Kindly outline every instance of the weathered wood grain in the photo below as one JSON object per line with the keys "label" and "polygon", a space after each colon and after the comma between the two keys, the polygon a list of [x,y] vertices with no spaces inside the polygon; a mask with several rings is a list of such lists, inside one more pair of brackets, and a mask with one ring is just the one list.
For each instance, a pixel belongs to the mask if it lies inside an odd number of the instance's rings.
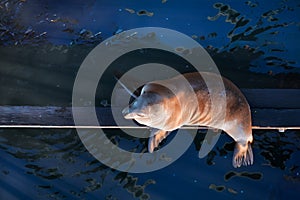
{"label": "weathered wood grain", "polygon": [[252,108],[262,108],[283,109],[300,109],[300,89],[242,89],[243,94],[245,95],[249,103]]}
{"label": "weathered wood grain", "polygon": [[[89,113],[86,112],[87,107],[81,107],[73,108],[77,110],[80,116],[85,119],[83,124],[74,124],[72,111],[72,107],[40,106],[0,106],[0,128],[147,128],[131,122],[123,118],[121,114],[122,107],[116,107],[112,108],[108,107],[95,107],[99,124],[94,124],[89,121]],[[295,90],[257,89],[250,89],[246,90],[242,90],[248,100],[251,107],[253,124],[253,129],[278,129],[282,130],[291,129],[300,129],[300,90]],[[118,115],[112,116],[112,110]],[[186,128],[200,128],[198,127],[183,127]]]}

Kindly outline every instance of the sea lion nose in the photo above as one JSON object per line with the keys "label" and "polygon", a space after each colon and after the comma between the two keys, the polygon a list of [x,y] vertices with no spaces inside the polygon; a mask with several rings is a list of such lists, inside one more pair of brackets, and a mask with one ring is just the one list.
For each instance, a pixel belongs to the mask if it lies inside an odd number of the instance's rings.
{"label": "sea lion nose", "polygon": [[124,108],[122,112],[124,118],[127,119],[134,119],[136,116],[135,111],[134,113],[130,107],[129,105],[128,107]]}
{"label": "sea lion nose", "polygon": [[145,118],[146,116],[147,115],[140,110],[135,108],[132,108],[129,104],[129,106],[123,109],[122,112],[124,118],[126,119],[130,119]]}

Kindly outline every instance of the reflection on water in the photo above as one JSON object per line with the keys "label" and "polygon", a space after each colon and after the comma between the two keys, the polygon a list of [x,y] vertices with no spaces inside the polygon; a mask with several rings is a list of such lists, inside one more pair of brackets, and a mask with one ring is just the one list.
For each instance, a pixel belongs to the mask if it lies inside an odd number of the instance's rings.
{"label": "reflection on water", "polygon": [[[271,133],[267,132],[259,132],[260,137],[257,139],[259,143],[258,142],[258,147],[261,151],[260,153],[268,162],[265,164],[273,167],[277,167],[283,170],[287,168],[286,163],[289,159],[291,159],[293,153],[299,151],[300,149],[300,137],[299,132],[294,133],[291,134],[275,132]],[[293,167],[295,166],[291,166],[289,167]]]}
{"label": "reflection on water", "polygon": [[[284,13],[295,11],[295,9],[286,4],[280,4],[278,8],[264,12],[253,19],[249,18],[236,10],[230,7],[230,5],[219,3],[213,5],[219,12],[214,17],[209,16],[207,20],[215,21],[222,16],[226,17],[225,21],[235,25],[233,28],[227,32],[227,37],[230,39],[228,44],[225,45],[217,51],[230,51],[228,52],[240,51],[240,48],[243,47],[251,52],[255,52],[259,53],[262,59],[258,62],[253,60],[249,63],[250,71],[263,73],[267,73],[270,75],[274,75],[283,71],[286,70],[293,72],[299,72],[295,61],[278,57],[278,52],[286,52],[286,46],[276,41],[276,37],[280,37],[280,30],[283,29],[292,28],[296,23],[287,19],[279,19],[277,17]],[[249,3],[253,9],[255,4]]]}
{"label": "reflection on water", "polygon": [[[198,2],[194,5],[175,1],[159,2],[148,2],[142,5],[120,1],[109,2],[85,1],[46,1],[42,4],[39,0],[25,1],[14,0],[10,1],[0,0],[0,68],[0,93],[5,94],[0,100],[0,104],[35,105],[70,105],[74,80],[77,72],[82,62],[89,52],[98,44],[105,39],[128,29],[146,26],[160,26],[176,30],[189,35],[205,47],[217,65],[221,73],[242,88],[300,88],[299,61],[299,30],[298,18],[300,11],[300,5],[295,1],[265,1],[259,3],[255,1],[233,1],[229,4],[215,1],[209,2]],[[136,57],[126,59],[122,65],[122,69],[131,66]],[[150,56],[158,57],[165,61],[165,57],[145,53],[140,59],[146,59]],[[110,99],[109,95],[111,91],[106,91],[99,100]],[[190,70],[183,65],[181,70]]]}
{"label": "reflection on water", "polygon": [[[135,175],[130,175],[126,173],[114,171],[95,160],[86,150],[74,130],[48,130],[44,131],[38,130],[25,130],[1,130],[0,140],[1,169],[2,184],[8,185],[8,194],[14,190],[20,190],[21,193],[29,193],[32,199],[41,198],[52,198],[56,199],[83,198],[96,197],[102,199],[106,198],[111,199],[122,197],[123,194],[129,198],[135,197],[141,199],[149,199],[149,194],[145,193],[146,187],[151,184],[155,184],[155,180],[149,179],[141,183]],[[18,184],[22,187],[14,188],[14,175],[21,176],[21,180],[25,182]]]}
{"label": "reflection on water", "polygon": [[[46,1],[44,5],[39,1],[14,1],[0,1],[0,63],[1,67],[0,92],[3,96],[0,100],[0,104],[35,105],[70,105],[71,101],[73,83],[77,72],[83,60],[92,49],[103,40],[127,29],[146,26],[160,26],[173,29],[189,35],[205,47],[217,65],[221,73],[242,88],[300,88],[299,61],[299,32],[298,16],[300,11],[299,4],[293,1],[282,1],[263,7],[266,2],[259,3],[250,1],[244,2],[237,1],[230,4],[220,2],[198,3],[196,8],[189,11],[191,5],[187,4],[168,2],[154,2],[147,4],[148,8],[121,3],[113,5],[109,3],[91,1],[64,1],[64,3],[55,1]],[[122,68],[130,66],[137,57],[128,59],[122,63]],[[139,59],[146,59],[150,56],[160,57],[146,52]],[[109,99],[108,95],[110,91],[102,95],[100,100]],[[195,25],[188,28],[184,28],[186,23]],[[164,12],[159,12],[158,6],[164,8]],[[155,14],[151,17],[146,16],[153,11]],[[110,18],[106,17],[103,13],[109,13]],[[115,17],[117,22],[109,22]],[[182,70],[190,70],[183,65]],[[39,10],[39,14],[31,10]],[[101,21],[104,16],[107,21]],[[65,9],[70,10],[66,14]],[[141,16],[135,15],[139,12]],[[164,56],[160,59],[166,60]],[[123,20],[129,18],[133,20]]]}
{"label": "reflection on water", "polygon": [[[165,192],[161,185],[167,184],[170,188],[174,187],[190,193],[186,196],[194,196],[198,191],[191,186],[196,184],[201,187],[201,191],[217,197],[219,195],[242,195],[238,197],[252,197],[251,191],[261,192],[261,188],[256,186],[266,187],[266,184],[270,184],[274,187],[285,188],[293,188],[299,186],[300,170],[299,150],[300,144],[300,132],[290,131],[279,133],[275,131],[255,131],[254,135],[255,139],[254,146],[255,162],[253,166],[233,169],[231,165],[233,142],[226,134],[222,135],[221,140],[210,154],[203,161],[196,156],[204,134],[199,132],[194,143],[184,156],[168,167],[155,172],[143,174],[130,174],[113,170],[103,165],[92,157],[86,150],[79,139],[75,130],[35,130],[25,129],[23,130],[1,130],[0,135],[1,175],[1,185],[0,190],[5,190],[5,196],[38,198],[69,199],[84,199],[88,198],[113,199],[130,199],[134,198],[141,199],[146,199],[158,197],[176,197],[176,191],[173,195]],[[120,136],[118,131],[112,131],[111,141],[120,143],[128,147],[141,150],[145,148],[146,141]],[[275,187],[274,177],[278,177],[280,181]],[[291,197],[296,193],[287,191],[286,195]],[[273,190],[271,188],[264,196],[271,195]],[[218,191],[215,194],[208,191]],[[163,145],[168,144],[164,141]]]}
{"label": "reflection on water", "polygon": [[[255,131],[255,141],[254,146],[259,150],[259,154],[264,157],[267,162],[261,164],[279,168],[283,170],[287,168],[286,164],[287,160],[291,159],[293,153],[300,151],[300,132],[298,131],[293,132],[287,131],[289,132],[282,133],[275,131]],[[229,142],[224,144],[223,148],[217,147],[217,150],[210,152],[207,158],[207,164],[210,165],[214,164],[213,160],[215,156],[219,155],[220,156],[227,156],[228,153],[233,151],[235,143],[233,142]],[[256,173],[252,174],[231,172],[225,175],[225,179],[227,180],[234,176],[242,176],[255,179],[260,179],[261,175]]]}
{"label": "reflection on water", "polygon": [[255,180],[260,180],[262,178],[262,174],[261,173],[257,173],[241,172],[242,173],[232,171],[230,172],[228,172],[224,177],[225,180],[227,181],[233,177],[236,176],[245,177]]}

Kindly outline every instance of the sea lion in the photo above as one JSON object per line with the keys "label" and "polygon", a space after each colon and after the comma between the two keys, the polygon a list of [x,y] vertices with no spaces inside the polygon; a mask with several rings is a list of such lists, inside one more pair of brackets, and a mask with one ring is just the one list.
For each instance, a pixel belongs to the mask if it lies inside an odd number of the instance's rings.
{"label": "sea lion", "polygon": [[[155,147],[172,131],[177,129],[185,125],[194,125],[205,126],[223,130],[236,141],[232,163],[234,167],[239,167],[243,165],[247,166],[253,164],[253,154],[251,144],[253,140],[252,131],[250,107],[246,99],[239,89],[230,81],[224,77],[220,78],[217,74],[207,72],[195,73],[188,73],[164,80],[150,82],[144,85],[139,96],[127,107],[122,112],[126,119],[134,119],[139,123],[154,128],[150,135],[148,145],[148,151],[153,152]],[[213,105],[210,96],[213,94],[219,100],[226,98],[225,106],[219,105]],[[223,82],[225,91],[220,91],[213,88],[220,87],[215,83],[218,77]],[[207,81],[211,82],[207,88]],[[215,90],[220,94],[214,94]],[[224,118],[218,118],[223,114]],[[203,76],[206,77],[204,82]],[[195,98],[192,98],[193,94]]]}

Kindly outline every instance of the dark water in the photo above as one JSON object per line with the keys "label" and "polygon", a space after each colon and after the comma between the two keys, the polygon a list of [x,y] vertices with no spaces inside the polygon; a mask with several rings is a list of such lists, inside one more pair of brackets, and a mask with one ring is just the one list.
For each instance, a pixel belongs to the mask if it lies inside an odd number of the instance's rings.
{"label": "dark water", "polygon": [[[296,0],[284,1],[195,1],[160,0],[104,1],[64,1],[16,0],[6,1],[0,0],[0,105],[50,105],[71,106],[72,90],[74,79],[82,61],[95,46],[108,37],[128,29],[149,26],[165,27],[179,31],[190,36],[204,46],[216,63],[221,73],[242,88],[300,88],[299,61],[300,2]],[[208,198],[229,199],[296,199],[300,186],[300,131],[289,131],[282,133],[275,131],[254,131],[254,142],[253,146],[255,161],[253,166],[234,169],[231,164],[233,146],[232,139],[223,134],[212,152],[203,159],[198,159],[198,152],[204,134],[198,134],[193,144],[181,158],[168,167],[151,173],[139,174],[124,173],[110,169],[99,162],[87,151],[79,139],[75,130],[4,129],[0,131],[0,199],[183,199]],[[132,146],[146,149],[146,141],[122,136],[116,129],[112,140],[117,140]],[[98,96],[99,100],[108,99],[109,89]],[[134,55],[127,63],[139,62]]]}
{"label": "dark water", "polygon": [[[223,133],[215,147],[204,160],[198,158],[198,152],[204,133],[198,133],[194,143],[182,157],[166,168],[153,172],[141,174],[131,174],[110,169],[102,164],[88,153],[74,130],[32,130],[1,130],[0,144],[1,166],[1,185],[0,189],[1,199],[135,199],[178,199],[198,197],[202,198],[206,197],[228,199],[252,199],[258,196],[262,199],[295,199],[300,185],[300,131],[288,131],[284,133],[279,133],[275,131],[254,131],[254,137],[255,141],[253,147],[255,161],[253,166],[234,169],[231,164],[233,145],[233,140]],[[112,138],[137,147],[143,145],[142,148],[146,148],[145,141],[125,138],[117,135]]]}
{"label": "dark water", "polygon": [[[0,1],[1,16],[0,31],[0,82],[1,104],[34,105],[70,105],[74,79],[83,60],[95,46],[105,39],[124,30],[140,27],[151,26],[170,28],[188,35],[205,47],[217,65],[222,74],[230,79],[241,88],[300,88],[299,65],[300,52],[299,45],[299,12],[300,6],[298,1],[265,1],[261,2],[236,0],[222,3],[215,1],[200,2],[193,0],[183,3],[179,1],[168,1],[164,3],[160,1],[132,1],[128,2],[118,1],[96,1],[92,0],[84,1],[45,1],[33,0],[27,1]],[[137,57],[127,60],[127,64],[132,63]],[[104,96],[100,98],[108,98]]]}

